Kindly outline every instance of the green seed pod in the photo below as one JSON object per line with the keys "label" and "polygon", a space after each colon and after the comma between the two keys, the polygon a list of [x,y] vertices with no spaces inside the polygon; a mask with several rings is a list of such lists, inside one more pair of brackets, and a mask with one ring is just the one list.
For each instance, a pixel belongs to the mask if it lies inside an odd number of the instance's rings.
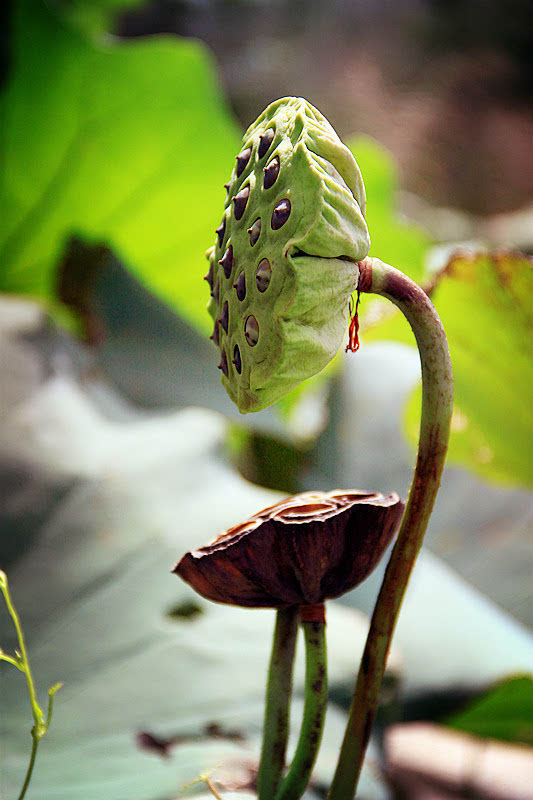
{"label": "green seed pod", "polygon": [[320,112],[303,99],[289,97],[273,102],[245,132],[242,148],[229,181],[225,209],[214,247],[209,250],[211,298],[208,309],[217,324],[218,336],[212,337],[220,351],[223,384],[242,413],[261,410],[281,398],[300,382],[323,369],[337,352],[347,327],[349,298],[357,287],[358,271],[356,264],[368,255],[370,240],[364,217],[365,195],[362,178],[355,159]]}

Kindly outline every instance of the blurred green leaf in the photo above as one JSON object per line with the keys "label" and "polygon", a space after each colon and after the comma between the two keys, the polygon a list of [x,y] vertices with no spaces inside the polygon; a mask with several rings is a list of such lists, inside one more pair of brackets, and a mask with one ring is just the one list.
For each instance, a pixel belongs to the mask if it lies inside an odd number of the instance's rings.
{"label": "blurred green leaf", "polygon": [[[531,387],[533,383],[533,271],[531,259],[519,254],[493,254],[459,255],[453,257],[439,277],[432,297],[443,323],[449,340],[455,381],[455,405],[449,454],[449,461],[466,467],[491,481],[525,487],[533,487],[533,462],[531,458],[531,442],[533,438],[533,411],[531,403]],[[414,344],[414,337],[407,323],[398,313],[366,332],[367,339],[389,339]],[[408,432],[413,440],[418,436],[420,397],[419,390],[409,402],[406,416]]]}
{"label": "blurred green leaf", "polygon": [[484,738],[491,738],[511,742],[533,745],[533,677],[529,675],[512,677],[500,683],[470,704],[462,711],[444,720],[445,724],[458,730],[468,732]]}
{"label": "blurred green leaf", "polygon": [[109,242],[127,261],[139,278],[174,309],[207,331],[210,326],[205,309],[207,293],[203,280],[206,247],[212,242],[222,208],[225,182],[238,148],[239,135],[223,101],[208,52],[200,43],[175,37],[158,37],[132,42],[109,41],[106,47],[97,47],[37,0],[21,0],[13,4],[13,58],[11,74],[0,97],[0,112],[3,122],[0,139],[4,161],[0,186],[0,214],[3,223],[0,234],[0,290],[28,294],[51,302],[55,292],[55,265],[64,240],[73,231]]}
{"label": "blurred green leaf", "polygon": [[392,156],[383,146],[373,139],[363,136],[353,138],[347,142],[355,157],[361,170],[366,188],[367,202],[366,218],[371,236],[371,245],[370,254],[396,266],[418,282],[422,279],[427,251],[432,242],[429,236],[422,228],[399,215],[396,196],[399,184],[396,165]]}
{"label": "blurred green leaf", "polygon": [[147,0],[47,0],[48,6],[62,16],[76,27],[90,36],[98,36],[113,30],[115,19],[120,13],[142,4]]}

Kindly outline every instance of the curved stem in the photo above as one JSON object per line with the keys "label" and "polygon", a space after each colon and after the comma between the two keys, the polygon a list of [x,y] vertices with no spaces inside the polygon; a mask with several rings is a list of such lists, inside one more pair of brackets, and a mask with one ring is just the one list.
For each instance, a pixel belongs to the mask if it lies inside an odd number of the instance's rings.
{"label": "curved stem", "polygon": [[299,800],[307,787],[318,752],[323,732],[327,702],[327,676],[325,630],[325,622],[316,621],[310,622],[302,622],[306,646],[306,664],[304,713],[299,739],[289,772],[283,781],[276,796],[276,800]]}
{"label": "curved stem", "polygon": [[438,315],[426,294],[414,282],[394,268],[376,259],[368,258],[360,263],[359,291],[376,293],[389,299],[399,307],[412,327],[419,349],[422,372],[422,412],[417,460],[408,500],[396,542],[385,573],[372,618],[353,697],[344,739],[328,800],[353,800],[366,749],[377,710],[379,693],[393,632],[400,607],[415,560],[421,546],[439,486],[447,449],[453,400],[453,378],[446,336]]}
{"label": "curved stem", "polygon": [[275,796],[285,767],[285,757],[289,728],[289,713],[292,684],[293,666],[298,625],[299,607],[295,607],[277,610],[266,697],[262,747],[257,782],[258,800],[272,800]]}

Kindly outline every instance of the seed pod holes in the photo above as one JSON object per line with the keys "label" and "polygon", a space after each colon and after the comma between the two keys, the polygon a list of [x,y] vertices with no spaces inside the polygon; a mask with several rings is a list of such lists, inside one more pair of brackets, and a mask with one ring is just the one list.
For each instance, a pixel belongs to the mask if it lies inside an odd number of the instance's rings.
{"label": "seed pod holes", "polygon": [[234,203],[234,214],[236,220],[240,220],[244,213],[248,200],[250,192],[250,186],[246,186],[232,198]]}
{"label": "seed pod holes", "polygon": [[213,264],[203,271],[211,288],[207,311],[216,324],[211,337],[217,343],[224,387],[243,413],[264,409],[306,378],[320,371],[333,357],[346,332],[345,312],[359,271],[357,265],[368,254],[369,237],[364,215],[365,197],[361,174],[353,157],[320,112],[300,97],[277,99],[252,123],[231,155],[237,157],[228,167],[228,193],[220,208],[219,223],[206,256]]}
{"label": "seed pod holes", "polygon": [[254,221],[252,226],[247,231],[249,235],[250,239],[250,243],[252,247],[255,245],[259,238],[261,230],[261,219],[259,218]]}
{"label": "seed pod holes", "polygon": [[280,161],[277,155],[264,169],[263,185],[266,190],[272,187],[276,181],[278,177],[280,169]]}
{"label": "seed pod holes", "polygon": [[271,277],[271,271],[272,273],[270,262],[265,258],[260,261],[260,262],[257,268],[256,275],[256,281],[257,289],[262,293],[266,291],[270,283]]}
{"label": "seed pod holes", "polygon": [[208,272],[204,277],[204,279],[208,282],[211,292],[213,288],[214,275],[213,272],[213,263],[211,260]]}
{"label": "seed pod holes", "polygon": [[225,332],[228,333],[229,319],[229,311],[228,302],[225,300],[220,317],[220,323]]}
{"label": "seed pod holes", "polygon": [[229,245],[225,252],[223,257],[217,262],[223,267],[224,274],[227,279],[229,278],[234,265],[233,250],[232,245]]}
{"label": "seed pod holes", "polygon": [[218,365],[218,369],[220,369],[227,378],[229,372],[228,367],[228,362],[226,352],[224,348],[221,351],[221,356],[220,361]]}
{"label": "seed pod holes", "polygon": [[226,218],[224,217],[220,225],[216,230],[215,232],[217,233],[218,239],[218,244],[220,248],[221,246],[224,238],[226,226]]}
{"label": "seed pod holes", "polygon": [[263,158],[266,154],[270,147],[274,139],[275,133],[274,129],[270,128],[264,133],[260,135],[260,140],[258,148],[258,155],[259,159]]}
{"label": "seed pod holes", "polygon": [[245,324],[244,333],[246,341],[252,347],[256,345],[258,341],[259,335],[259,328],[257,320],[252,314],[246,318]]}
{"label": "seed pod holes", "polygon": [[286,197],[278,202],[272,214],[271,224],[272,230],[278,230],[286,223],[290,215],[291,209],[291,203]]}
{"label": "seed pod holes", "polygon": [[246,295],[246,286],[245,273],[241,272],[238,277],[236,281],[233,285],[233,288],[235,288],[238,300],[243,301]]}
{"label": "seed pod holes", "polygon": [[251,147],[248,147],[236,156],[237,165],[236,166],[236,174],[238,178],[241,175],[245,169],[250,159],[251,153]]}
{"label": "seed pod holes", "polygon": [[242,364],[240,350],[237,344],[236,346],[235,344],[232,363],[234,364],[236,369],[240,375],[242,371]]}

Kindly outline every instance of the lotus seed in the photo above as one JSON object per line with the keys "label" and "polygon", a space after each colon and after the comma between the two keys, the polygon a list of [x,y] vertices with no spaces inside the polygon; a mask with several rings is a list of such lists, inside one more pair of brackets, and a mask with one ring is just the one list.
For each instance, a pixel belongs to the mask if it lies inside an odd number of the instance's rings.
{"label": "lotus seed", "polygon": [[264,177],[263,184],[265,189],[271,188],[277,180],[280,168],[280,162],[279,157],[276,156],[264,169]]}
{"label": "lotus seed", "polygon": [[256,275],[256,281],[257,289],[262,293],[266,291],[270,283],[271,277],[271,268],[269,260],[265,258],[260,261],[260,262],[257,268]]}
{"label": "lotus seed", "polygon": [[219,346],[219,337],[218,320],[215,320],[213,331],[210,337],[210,338],[214,343],[217,346]]}
{"label": "lotus seed", "polygon": [[234,289],[235,287],[238,300],[241,301],[245,299],[246,293],[246,286],[245,275],[244,271],[239,274],[236,283],[232,285]]}
{"label": "lotus seed", "polygon": [[227,279],[230,277],[233,266],[234,266],[233,249],[232,245],[230,245],[225,252],[223,257],[218,263],[223,267],[224,274]]}
{"label": "lotus seed", "polygon": [[249,235],[250,239],[250,243],[252,247],[255,245],[260,235],[261,229],[261,219],[259,218],[254,221],[252,226],[247,231]]}
{"label": "lotus seed", "polygon": [[234,203],[234,214],[236,220],[240,220],[244,213],[247,203],[250,192],[250,187],[246,186],[235,196],[232,198]]}
{"label": "lotus seed", "polygon": [[223,306],[220,318],[220,323],[225,332],[228,333],[229,319],[229,311],[228,302],[226,301]]}
{"label": "lotus seed", "polygon": [[218,242],[220,248],[221,246],[224,238],[226,226],[226,218],[224,217],[220,225],[216,230],[215,232],[217,233],[218,237]]}
{"label": "lotus seed", "polygon": [[236,168],[236,174],[238,178],[241,175],[248,163],[251,155],[251,147],[248,147],[236,156],[237,165]]}
{"label": "lotus seed", "polygon": [[289,200],[285,198],[278,202],[272,214],[271,226],[273,230],[279,230],[287,221],[291,211],[291,204]]}
{"label": "lotus seed", "polygon": [[258,156],[260,159],[265,156],[273,141],[275,134],[275,129],[269,128],[265,133],[260,136],[260,142],[258,148]]}
{"label": "lotus seed", "polygon": [[214,275],[213,274],[213,264],[211,261],[210,266],[208,272],[204,277],[204,279],[208,282],[211,292],[213,288]]}
{"label": "lotus seed", "polygon": [[245,338],[248,344],[253,347],[257,344],[259,336],[259,328],[257,320],[253,314],[247,317],[245,324],[245,331],[244,329]]}
{"label": "lotus seed", "polygon": [[242,365],[240,351],[238,345],[235,345],[234,350],[234,357],[232,362],[235,366],[238,373],[241,374],[242,370]]}
{"label": "lotus seed", "polygon": [[221,358],[218,367],[223,373],[227,378],[228,375],[228,364],[226,352],[224,348],[221,351]]}

